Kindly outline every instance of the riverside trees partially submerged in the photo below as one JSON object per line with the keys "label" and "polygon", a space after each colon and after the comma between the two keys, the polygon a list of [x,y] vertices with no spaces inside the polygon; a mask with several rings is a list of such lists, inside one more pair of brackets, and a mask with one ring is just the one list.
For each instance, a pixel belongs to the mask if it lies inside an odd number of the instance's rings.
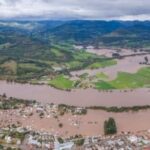
{"label": "riverside trees partially submerged", "polygon": [[104,125],[104,131],[105,135],[114,134],[118,133],[117,132],[117,126],[115,121],[114,118],[110,118],[107,120],[105,120]]}

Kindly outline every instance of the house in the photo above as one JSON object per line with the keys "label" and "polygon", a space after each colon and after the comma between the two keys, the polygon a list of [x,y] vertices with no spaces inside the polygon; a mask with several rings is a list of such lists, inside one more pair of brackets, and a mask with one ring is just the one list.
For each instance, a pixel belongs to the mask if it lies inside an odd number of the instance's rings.
{"label": "house", "polygon": [[12,142],[12,138],[9,136],[5,136],[5,139],[6,143],[11,143]]}
{"label": "house", "polygon": [[62,143],[56,142],[55,141],[54,146],[55,148],[53,149],[58,150],[71,150],[74,145],[74,143],[72,142],[67,142],[60,144]]}

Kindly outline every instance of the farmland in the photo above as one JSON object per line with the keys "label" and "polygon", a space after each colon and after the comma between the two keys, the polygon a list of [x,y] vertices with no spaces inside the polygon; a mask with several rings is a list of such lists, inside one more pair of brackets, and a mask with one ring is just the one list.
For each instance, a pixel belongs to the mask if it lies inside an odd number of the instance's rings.
{"label": "farmland", "polygon": [[150,69],[148,66],[147,68],[143,68],[138,71],[139,72],[133,73],[119,72],[117,78],[114,80],[106,82],[107,81],[100,81],[96,83],[96,88],[99,89],[133,89],[143,87],[148,87],[150,84]]}
{"label": "farmland", "polygon": [[53,79],[49,81],[49,85],[50,85],[56,88],[66,90],[72,89],[74,85],[74,82],[70,80],[63,75],[58,75],[60,76],[57,76]]}

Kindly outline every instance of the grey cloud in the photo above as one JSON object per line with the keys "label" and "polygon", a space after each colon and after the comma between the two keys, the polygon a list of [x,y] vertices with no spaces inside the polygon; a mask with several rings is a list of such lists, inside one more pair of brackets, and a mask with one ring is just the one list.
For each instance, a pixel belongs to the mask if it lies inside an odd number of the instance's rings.
{"label": "grey cloud", "polygon": [[38,19],[103,19],[110,20],[114,19],[131,20],[137,19],[142,20],[150,20],[150,0],[0,0],[0,18],[3,19],[20,18],[25,19],[23,18]]}

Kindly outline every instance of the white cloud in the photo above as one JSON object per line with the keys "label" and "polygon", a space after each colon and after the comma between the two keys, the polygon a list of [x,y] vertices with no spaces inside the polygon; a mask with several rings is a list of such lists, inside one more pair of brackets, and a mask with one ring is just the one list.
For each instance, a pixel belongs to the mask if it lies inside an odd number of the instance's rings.
{"label": "white cloud", "polygon": [[35,19],[105,19],[109,20],[114,19],[133,20],[135,19],[142,20],[146,20],[146,19],[150,20],[150,0],[0,0],[0,18],[3,19],[15,18],[24,19],[28,18]]}

